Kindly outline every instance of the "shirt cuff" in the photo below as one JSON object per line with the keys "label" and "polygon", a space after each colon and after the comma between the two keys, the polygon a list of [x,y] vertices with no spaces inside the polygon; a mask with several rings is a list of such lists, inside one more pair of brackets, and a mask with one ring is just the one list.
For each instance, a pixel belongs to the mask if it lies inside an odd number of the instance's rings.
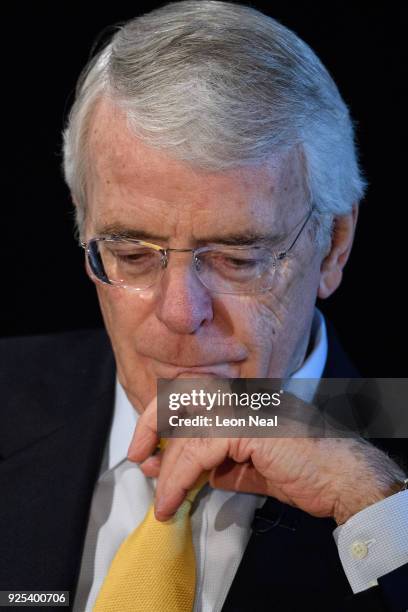
{"label": "shirt cuff", "polygon": [[354,593],[363,591],[377,584],[377,579],[408,563],[408,489],[393,495],[373,504],[349,518],[345,523],[334,530],[333,535],[337,545],[341,562],[348,580]]}

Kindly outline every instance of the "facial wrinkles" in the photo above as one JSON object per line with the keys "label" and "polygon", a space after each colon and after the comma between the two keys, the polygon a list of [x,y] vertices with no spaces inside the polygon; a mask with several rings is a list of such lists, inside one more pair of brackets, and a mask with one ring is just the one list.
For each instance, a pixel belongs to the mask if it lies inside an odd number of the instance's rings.
{"label": "facial wrinkles", "polygon": [[[167,329],[163,334],[157,334],[157,327],[149,316],[150,308],[141,329],[142,334],[134,333],[131,345],[128,338],[118,334],[118,318],[114,307],[110,314],[110,327],[117,335],[114,342],[120,378],[129,394],[138,405],[144,405],[147,400],[143,400],[144,391],[136,392],[133,372],[137,362],[144,363],[146,367],[138,368],[138,381],[137,388],[146,390],[156,383],[150,361],[142,355],[149,355],[164,361],[173,361],[187,365],[197,365],[198,359],[205,360],[215,357],[221,359],[246,358],[239,372],[239,376],[280,376],[286,373],[290,356],[285,355],[285,349],[290,346],[288,324],[293,322],[293,306],[298,300],[296,289],[302,290],[296,282],[301,282],[304,275],[304,269],[298,258],[292,257],[280,270],[274,290],[256,297],[222,296],[213,297],[214,319],[212,326],[201,326],[195,334],[190,337],[171,335]],[[237,339],[239,348],[245,350],[245,355],[238,355],[232,351],[237,345]],[[240,318],[241,316],[247,333],[240,337]],[[116,289],[117,295],[126,296],[123,290]],[[270,374],[271,363],[275,369]],[[133,307],[139,311],[138,307],[134,302]],[[135,350],[138,356],[135,363]],[[239,343],[243,338],[245,345]],[[279,358],[275,358],[278,350]],[[144,301],[139,295],[138,300]]]}
{"label": "facial wrinkles", "polygon": [[[229,330],[223,328],[219,338],[219,344],[212,342],[210,348],[212,354],[220,355],[225,353],[225,339],[229,334],[234,335],[234,322],[229,313],[236,314],[243,311],[246,324],[251,323],[251,335],[245,339],[248,361],[243,362],[238,375],[250,377],[286,376],[299,366],[299,359],[303,359],[308,337],[302,336],[298,340],[295,333],[293,338],[289,337],[291,329],[295,330],[297,324],[300,325],[299,316],[294,318],[293,308],[296,304],[295,313],[300,312],[305,296],[302,284],[306,277],[304,264],[312,263],[313,249],[301,249],[296,257],[292,257],[280,267],[276,285],[272,291],[258,296],[256,300],[248,296],[231,296],[225,302],[222,298],[215,307],[215,312],[219,314],[220,325],[228,324]],[[196,363],[197,354],[201,354],[203,346],[199,341],[192,365]],[[301,261],[301,254],[308,257],[307,261]],[[239,321],[235,316],[235,323],[239,326]],[[128,376],[130,389],[131,382]]]}
{"label": "facial wrinkles", "polygon": [[[289,266],[283,263],[284,269],[278,277],[273,292],[248,297],[219,295],[212,295],[212,309],[213,317],[198,328],[193,335],[176,334],[165,328],[157,338],[153,347],[149,339],[157,334],[157,322],[154,316],[146,319],[142,335],[137,339],[137,349],[146,356],[151,356],[164,362],[169,361],[185,365],[197,365],[197,358],[207,361],[216,356],[219,361],[237,360],[245,358],[251,352],[252,346],[263,349],[270,341],[272,334],[269,330],[279,330],[285,323],[291,302],[291,287],[296,285],[293,281],[293,265]],[[250,348],[239,345],[234,335],[239,324],[239,313],[245,313],[245,324],[251,323]],[[153,290],[157,294],[163,293],[163,281]],[[183,297],[175,296],[179,303],[177,307],[184,308]],[[162,300],[165,304],[166,296],[156,296],[155,300]]]}
{"label": "facial wrinkles", "polygon": [[[254,332],[250,339],[249,352],[259,363],[257,376],[261,377],[285,375],[287,371],[293,370],[291,356],[291,352],[294,346],[296,326],[302,318],[301,308],[305,290],[302,284],[305,277],[304,269],[299,259],[292,257],[289,261],[284,263],[278,270],[272,290],[261,295],[257,301],[249,302],[247,308],[254,323]],[[298,360],[297,352],[293,351],[294,362]],[[300,310],[298,305],[300,301]]]}
{"label": "facial wrinkles", "polygon": [[[247,299],[236,296],[213,296],[212,302],[214,317],[211,323],[202,326],[191,336],[173,334],[167,329],[163,329],[163,335],[157,335],[157,324],[155,318],[149,315],[153,310],[148,311],[143,327],[143,335],[135,335],[135,347],[143,354],[152,356],[163,361],[172,361],[190,365],[196,365],[198,354],[204,361],[215,355],[222,359],[242,358],[256,348],[261,352],[271,343],[272,336],[279,337],[280,330],[284,327],[293,302],[293,291],[296,287],[296,279],[299,280],[299,270],[294,269],[293,262],[291,266],[287,266],[277,277],[277,282],[273,291],[268,294],[248,297]],[[238,300],[242,306],[247,322],[250,321],[253,329],[250,340],[250,346],[243,352],[241,346],[237,355],[235,333]],[[160,292],[160,285],[154,290],[150,290],[149,294]],[[142,293],[134,299],[142,302],[144,298]],[[154,346],[149,340],[156,335]],[[179,308],[185,307],[181,300]],[[233,318],[235,313],[235,325]]]}
{"label": "facial wrinkles", "polygon": [[[313,302],[313,289],[309,288],[303,253],[306,242],[304,235],[293,255],[281,262],[272,292],[250,296],[206,295],[211,300],[212,314],[191,333],[175,333],[158,313],[158,306],[166,307],[166,283],[184,274],[180,286],[183,296],[172,295],[173,306],[181,310],[203,308],[206,290],[193,288],[181,267],[191,265],[191,254],[170,254],[171,269],[166,270],[166,279],[156,287],[137,294],[107,287],[98,287],[101,305],[108,330],[111,336],[121,381],[128,392],[141,401],[152,389],[155,382],[155,360],[193,365],[210,360],[241,360],[240,375],[251,376],[267,375],[269,366],[288,368],[294,348],[298,346],[308,301],[305,291],[310,293],[309,303]],[[132,224],[140,222],[144,229],[164,232],[171,237],[169,246],[177,248],[195,247],[195,239],[215,231],[228,231],[250,226],[276,228],[282,234],[289,233],[308,211],[302,203],[305,195],[295,156],[288,156],[273,172],[264,170],[204,175],[182,166],[158,153],[131,143],[123,135],[123,125],[116,125],[109,119],[99,135],[99,155],[108,152],[104,159],[97,164],[90,196],[93,202],[93,220],[116,221]]]}
{"label": "facial wrinkles", "polygon": [[[178,219],[171,219],[178,205],[183,208],[183,215],[192,210],[191,204],[195,202],[194,217],[199,231],[193,231],[192,238],[202,234],[202,225],[212,227],[214,204],[217,208],[217,221],[231,224],[231,216],[227,219],[227,211],[233,208],[237,216],[243,211],[255,220],[259,213],[257,197],[271,205],[268,221],[283,233],[291,229],[290,224],[295,221],[294,214],[299,201],[299,194],[303,187],[296,171],[299,161],[296,151],[286,155],[286,159],[271,158],[267,166],[256,169],[237,169],[223,173],[204,173],[183,165],[159,152],[153,151],[139,140],[136,147],[131,145],[135,139],[124,128],[124,121],[119,109],[108,107],[106,102],[100,104],[92,123],[90,147],[100,155],[93,155],[91,168],[95,180],[91,182],[95,193],[88,196],[89,201],[104,202],[104,216],[117,216],[118,212],[128,216],[129,222],[145,208],[147,212],[154,209],[155,223],[169,225],[169,235],[173,236],[179,229]],[[272,202],[285,201],[285,215],[274,209]],[[240,187],[231,192],[231,179]],[[163,158],[165,156],[165,171],[163,172]]]}

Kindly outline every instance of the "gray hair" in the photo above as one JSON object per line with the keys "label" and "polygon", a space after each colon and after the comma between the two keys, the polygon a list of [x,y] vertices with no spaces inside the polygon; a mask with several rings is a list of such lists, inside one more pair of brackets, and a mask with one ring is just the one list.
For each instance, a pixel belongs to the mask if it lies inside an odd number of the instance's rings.
{"label": "gray hair", "polygon": [[65,178],[76,204],[77,226],[81,234],[86,212],[87,139],[92,112],[101,97],[108,97],[126,111],[128,125],[135,135],[150,145],[167,151],[169,155],[203,169],[219,171],[250,164],[259,164],[296,145],[301,147],[305,165],[305,178],[322,232],[319,237],[327,243],[334,216],[349,214],[353,205],[362,199],[366,184],[359,168],[352,120],[334,82],[314,52],[296,34],[273,19],[250,7],[214,0],[187,0],[171,3],[131,20],[117,28],[109,43],[91,59],[79,78],[75,99],[64,134],[63,167]]}

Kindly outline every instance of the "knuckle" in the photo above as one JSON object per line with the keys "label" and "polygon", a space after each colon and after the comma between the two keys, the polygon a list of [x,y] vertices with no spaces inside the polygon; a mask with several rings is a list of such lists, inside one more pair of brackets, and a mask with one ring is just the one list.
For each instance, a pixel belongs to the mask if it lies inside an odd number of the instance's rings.
{"label": "knuckle", "polygon": [[193,438],[188,440],[183,449],[183,459],[186,464],[196,467],[198,466],[202,469],[205,469],[206,458],[209,456],[210,440],[205,438]]}

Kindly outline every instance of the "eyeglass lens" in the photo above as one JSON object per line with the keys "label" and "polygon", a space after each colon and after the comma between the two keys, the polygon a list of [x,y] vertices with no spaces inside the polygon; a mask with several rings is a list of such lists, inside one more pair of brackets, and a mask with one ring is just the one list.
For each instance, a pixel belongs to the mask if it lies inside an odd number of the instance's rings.
{"label": "eyeglass lens", "polygon": [[[258,247],[241,249],[233,248],[214,249],[208,248],[194,253],[193,266],[198,277],[207,288],[214,291],[233,293],[240,293],[265,290],[271,287],[277,260],[274,255],[269,249]],[[88,244],[88,256],[91,269],[96,278],[105,283],[130,287],[140,290],[149,288],[158,281],[166,265],[166,261],[161,251],[126,240],[116,240],[94,239]]]}

